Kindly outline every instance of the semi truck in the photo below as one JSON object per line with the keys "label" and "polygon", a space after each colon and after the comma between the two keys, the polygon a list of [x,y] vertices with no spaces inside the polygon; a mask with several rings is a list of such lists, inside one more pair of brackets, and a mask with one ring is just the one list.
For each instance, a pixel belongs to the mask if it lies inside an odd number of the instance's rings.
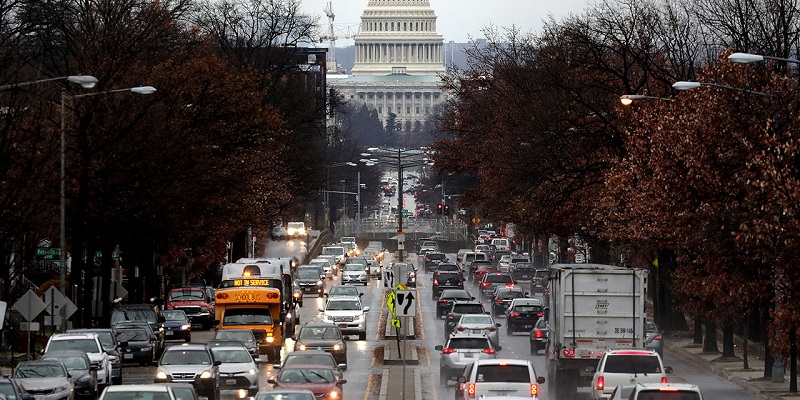
{"label": "semi truck", "polygon": [[545,314],[549,322],[549,337],[545,350],[545,359],[551,398],[575,398],[578,386],[590,386],[594,370],[603,354],[609,349],[644,349],[646,336],[644,328],[646,319],[645,306],[648,270],[598,264],[555,264],[550,267],[546,282],[545,298],[547,309]]}

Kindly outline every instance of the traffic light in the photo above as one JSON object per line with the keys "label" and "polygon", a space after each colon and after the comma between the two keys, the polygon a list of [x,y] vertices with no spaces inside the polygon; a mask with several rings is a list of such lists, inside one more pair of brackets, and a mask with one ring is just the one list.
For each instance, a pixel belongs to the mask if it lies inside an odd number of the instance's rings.
{"label": "traffic light", "polygon": [[441,215],[443,212],[443,204],[439,203],[437,206],[437,214]]}
{"label": "traffic light", "polygon": [[450,214],[450,206],[448,205],[444,205],[444,214],[445,216],[449,216]]}

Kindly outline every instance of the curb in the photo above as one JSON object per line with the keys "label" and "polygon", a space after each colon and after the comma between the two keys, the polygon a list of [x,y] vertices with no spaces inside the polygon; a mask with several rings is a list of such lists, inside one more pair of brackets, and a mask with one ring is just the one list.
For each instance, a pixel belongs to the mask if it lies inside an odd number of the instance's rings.
{"label": "curb", "polygon": [[381,384],[379,392],[379,399],[386,399],[388,394],[389,368],[383,368],[382,371]]}
{"label": "curb", "polygon": [[781,400],[784,398],[765,393],[759,388],[748,381],[737,376],[731,374],[727,371],[716,366],[703,358],[689,352],[680,347],[673,346],[669,343],[665,343],[665,348],[670,350],[670,354],[680,358],[700,368],[707,368],[716,375],[729,381],[735,384],[748,392],[766,400]]}

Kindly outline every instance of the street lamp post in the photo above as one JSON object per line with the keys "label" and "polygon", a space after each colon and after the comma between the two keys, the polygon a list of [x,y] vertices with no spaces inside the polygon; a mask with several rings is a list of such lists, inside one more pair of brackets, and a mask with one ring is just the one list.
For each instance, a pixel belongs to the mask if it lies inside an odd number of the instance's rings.
{"label": "street lamp post", "polygon": [[635,100],[650,99],[668,101],[672,101],[672,99],[668,98],[652,96],[632,94],[626,94],[620,96],[620,103],[626,106],[632,104]]}
{"label": "street lamp post", "polygon": [[[767,97],[773,99],[775,106],[775,112],[774,116],[775,126],[775,131],[778,131],[779,121],[778,120],[780,109],[780,96],[775,94],[756,91],[712,83],[681,81],[673,83],[672,87],[677,90],[689,90],[698,88],[703,86],[712,87],[735,91],[761,97]],[[782,61],[796,62],[800,63],[798,60],[784,59],[774,57],[758,56],[745,53],[735,53],[728,57],[732,62],[747,63],[762,61],[765,59],[774,59]],[[780,383],[784,382],[784,368],[782,360],[782,356],[780,352],[776,352],[773,360],[771,381],[774,383]],[[778,303],[780,278],[780,268],[777,264],[773,266],[774,274],[774,281],[775,310],[778,311]]]}
{"label": "street lamp post", "polygon": [[353,162],[342,162],[325,166],[325,179],[324,186],[323,201],[325,204],[325,220],[326,228],[330,230],[330,191],[329,187],[330,173],[330,169],[333,168],[345,166],[349,166],[353,167],[359,165]]}
{"label": "street lamp post", "polygon": [[[65,288],[66,274],[66,129],[65,106],[67,100],[74,100],[99,95],[126,92],[130,92],[138,94],[151,94],[156,92],[155,88],[151,86],[136,87],[75,95],[68,95],[64,92],[61,93],[61,103],[60,108],[61,126],[60,139],[61,143],[60,152],[60,252],[60,287],[62,294],[66,294]],[[62,318],[62,330],[66,331],[66,318]]]}
{"label": "street lamp post", "polygon": [[0,91],[10,90],[33,85],[61,80],[66,80],[72,83],[78,84],[86,89],[94,88],[98,81],[94,76],[86,75],[69,75],[71,76],[66,76],[23,82],[0,86]]}

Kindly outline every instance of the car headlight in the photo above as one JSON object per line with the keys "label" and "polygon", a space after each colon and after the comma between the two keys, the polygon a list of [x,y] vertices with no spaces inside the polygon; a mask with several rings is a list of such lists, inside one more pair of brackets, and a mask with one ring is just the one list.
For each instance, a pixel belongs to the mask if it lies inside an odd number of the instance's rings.
{"label": "car headlight", "polygon": [[207,379],[212,378],[212,372],[209,370],[204,370],[200,375],[200,379]]}
{"label": "car headlight", "polygon": [[324,321],[322,322],[327,322],[332,321],[332,317],[328,315],[323,315],[322,320]]}
{"label": "car headlight", "polygon": [[338,343],[333,346],[333,350],[336,351],[340,350],[341,348],[340,343],[339,345]]}
{"label": "car headlight", "polygon": [[254,368],[253,368],[249,370],[248,369],[248,373],[251,375],[256,375],[258,374],[258,370]]}
{"label": "car headlight", "polygon": [[337,399],[338,397],[338,392],[336,391],[331,391],[329,395],[329,398],[333,399]]}
{"label": "car headlight", "polygon": [[64,385],[63,386],[59,386],[55,389],[55,393],[56,392],[66,391],[72,389],[68,386]]}
{"label": "car headlight", "polygon": [[156,379],[163,380],[167,379],[167,375],[165,371],[162,370],[158,370],[156,374]]}
{"label": "car headlight", "polygon": [[152,350],[152,346],[146,346],[148,347],[144,347],[139,350],[140,351],[148,351]]}
{"label": "car headlight", "polygon": [[191,328],[191,324],[185,324],[180,327],[181,330],[189,330]]}
{"label": "car headlight", "polygon": [[298,348],[300,351],[304,351],[306,350],[306,346],[304,344],[300,344],[299,343]]}
{"label": "car headlight", "polygon": [[323,281],[322,280],[318,280],[316,283],[316,285],[320,286],[323,285]]}
{"label": "car headlight", "polygon": [[274,337],[270,336],[266,338],[267,343],[273,343],[274,341]]}
{"label": "car headlight", "polygon": [[298,291],[294,292],[294,294],[293,294],[295,298],[299,298],[300,296],[300,292],[296,292]]}
{"label": "car headlight", "polygon": [[354,320],[359,321],[363,320],[365,315],[361,314],[356,316],[355,315]]}
{"label": "car headlight", "polygon": [[83,375],[76,381],[81,382],[89,382],[92,380],[92,376],[90,375]]}

